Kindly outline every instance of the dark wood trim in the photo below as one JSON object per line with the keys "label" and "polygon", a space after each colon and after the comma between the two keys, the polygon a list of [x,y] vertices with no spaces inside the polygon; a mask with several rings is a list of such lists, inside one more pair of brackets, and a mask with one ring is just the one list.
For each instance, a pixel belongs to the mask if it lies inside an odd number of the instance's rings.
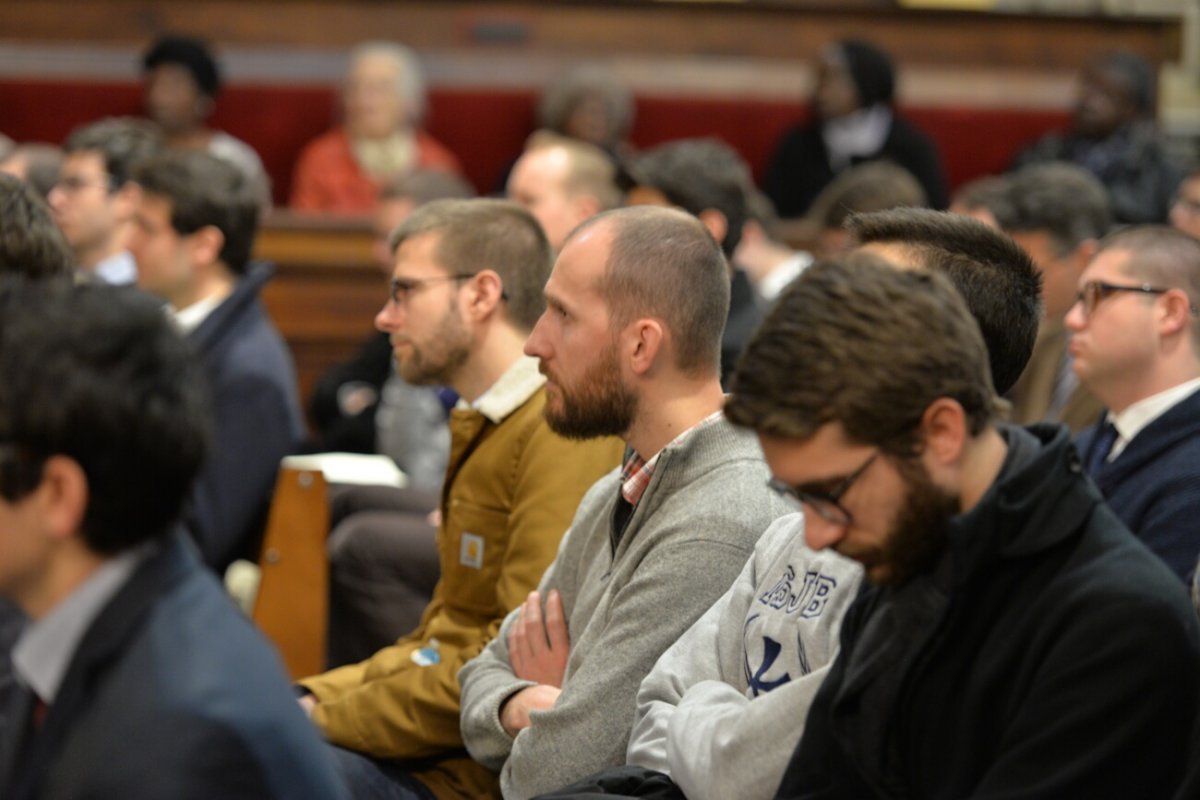
{"label": "dark wood trim", "polygon": [[345,47],[362,40],[389,36],[419,48],[485,50],[502,59],[506,53],[541,53],[580,58],[626,54],[758,57],[772,59],[803,59],[832,39],[854,35],[875,39],[902,63],[953,66],[981,65],[1068,70],[1099,50],[1121,47],[1139,52],[1157,63],[1179,58],[1182,24],[1176,19],[1099,16],[1062,16],[895,9],[870,1],[791,3],[781,1],[745,3],[679,2],[482,2],[478,0],[388,0],[111,0],[101,3],[90,0],[3,0],[4,37],[11,41],[45,40],[141,43],[164,31],[187,30],[225,45],[286,45],[327,49]]}

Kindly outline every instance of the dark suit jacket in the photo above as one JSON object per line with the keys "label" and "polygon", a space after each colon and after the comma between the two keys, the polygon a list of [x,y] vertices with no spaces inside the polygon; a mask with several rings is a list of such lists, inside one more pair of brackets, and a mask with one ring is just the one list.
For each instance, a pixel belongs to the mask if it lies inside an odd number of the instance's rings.
{"label": "dark suit jacket", "polygon": [[[276,655],[197,561],[192,545],[182,535],[173,535],[136,572],[93,622],[75,653],[55,701],[37,733],[6,737],[0,749],[0,796],[8,800],[93,800],[274,798],[326,800],[343,796],[318,734],[299,709]],[[28,693],[14,701],[13,718],[29,719]]]}
{"label": "dark suit jacket", "polygon": [[[1188,583],[1200,557],[1200,449],[1200,394],[1198,390],[1139,431],[1112,462],[1105,464],[1092,475],[1113,511],[1147,547],[1157,555],[1183,580]],[[1081,434],[1076,444],[1086,464],[1092,464],[1092,449],[1096,430],[1095,426]]]}
{"label": "dark suit jacket", "polygon": [[281,458],[297,450],[304,431],[291,355],[257,298],[260,289],[270,276],[269,266],[260,263],[241,279],[233,293],[188,337],[199,353],[212,389],[216,427],[211,456],[199,476],[185,523],[198,543],[205,562],[220,574],[235,558],[255,557]]}

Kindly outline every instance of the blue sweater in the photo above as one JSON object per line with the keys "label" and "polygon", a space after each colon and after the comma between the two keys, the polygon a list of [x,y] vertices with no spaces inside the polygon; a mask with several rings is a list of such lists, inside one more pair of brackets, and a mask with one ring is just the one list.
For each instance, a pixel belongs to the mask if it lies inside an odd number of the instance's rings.
{"label": "blue sweater", "polygon": [[[1196,391],[1141,430],[1113,462],[1104,464],[1091,475],[1115,513],[1146,546],[1157,555],[1184,581],[1189,581],[1200,554],[1200,391]],[[1085,464],[1092,464],[1091,451],[1098,428],[1094,426],[1081,433],[1076,443]]]}

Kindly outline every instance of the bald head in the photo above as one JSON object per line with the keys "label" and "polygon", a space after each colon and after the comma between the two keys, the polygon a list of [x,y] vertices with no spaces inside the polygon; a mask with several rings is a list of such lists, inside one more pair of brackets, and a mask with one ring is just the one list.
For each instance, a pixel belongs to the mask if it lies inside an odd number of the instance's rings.
{"label": "bald head", "polygon": [[600,288],[616,328],[642,316],[661,319],[672,337],[675,366],[688,374],[720,374],[720,343],[730,302],[730,287],[725,257],[706,227],[695,217],[679,210],[653,206],[639,206],[605,212],[586,222],[568,236],[567,243],[587,234],[604,233],[610,250]]}
{"label": "bald head", "polygon": [[507,192],[509,199],[526,207],[539,221],[555,249],[560,249],[568,233],[582,222],[603,211],[616,207],[621,200],[615,181],[615,168],[603,151],[591,145],[555,136],[540,136],[534,134],[526,151],[516,163],[509,178]]}

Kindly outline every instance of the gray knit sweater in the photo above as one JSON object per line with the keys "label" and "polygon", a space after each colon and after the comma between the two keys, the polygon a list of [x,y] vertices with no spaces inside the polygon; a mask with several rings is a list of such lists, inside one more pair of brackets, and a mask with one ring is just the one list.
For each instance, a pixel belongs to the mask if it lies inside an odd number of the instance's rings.
{"label": "gray knit sweater", "polygon": [[505,798],[524,798],[561,787],[604,768],[624,764],[639,683],[661,654],[731,586],[763,531],[789,508],[765,486],[768,473],[755,438],[720,419],[661,451],[657,467],[614,552],[611,522],[619,490],[618,471],[598,481],[584,498],[557,557],[541,580],[541,593],[555,587],[561,592],[572,646],[561,693],[553,709],[531,713],[532,726],[509,738],[500,724],[499,709],[506,698],[532,683],[518,679],[510,669],[506,638],[514,615],[509,616],[495,639],[458,673],[462,689],[462,730],[467,749],[476,760],[500,772]]}

